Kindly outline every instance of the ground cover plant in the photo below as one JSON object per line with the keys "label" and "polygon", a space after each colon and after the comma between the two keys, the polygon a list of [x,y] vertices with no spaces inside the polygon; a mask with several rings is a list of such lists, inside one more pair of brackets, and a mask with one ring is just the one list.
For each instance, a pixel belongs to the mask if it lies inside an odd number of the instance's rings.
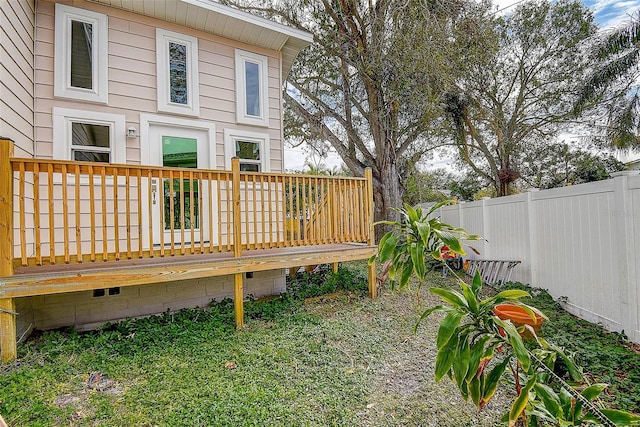
{"label": "ground cover plant", "polygon": [[532,297],[523,299],[524,302],[537,307],[547,314],[549,320],[543,324],[541,330],[541,335],[565,349],[568,353],[573,355],[578,364],[587,368],[592,382],[606,383],[610,385],[603,398],[612,403],[616,408],[640,414],[640,345],[628,342],[624,334],[610,333],[606,332],[601,326],[585,321],[574,316],[562,309],[560,303],[552,298],[546,290],[538,289],[532,289],[520,283],[508,283],[497,289],[519,289],[528,290]]}

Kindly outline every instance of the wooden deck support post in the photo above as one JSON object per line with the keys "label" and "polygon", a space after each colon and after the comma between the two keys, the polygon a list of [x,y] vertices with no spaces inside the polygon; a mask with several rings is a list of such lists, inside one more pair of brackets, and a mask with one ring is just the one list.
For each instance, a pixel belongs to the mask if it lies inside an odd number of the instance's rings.
{"label": "wooden deck support post", "polygon": [[338,272],[339,266],[339,264],[340,263],[336,262],[332,264],[332,270],[334,274]]}
{"label": "wooden deck support post", "polygon": [[17,348],[16,317],[14,300],[11,298],[7,298],[3,299],[0,299],[0,342],[1,360],[2,364],[6,364],[15,360],[17,356]]}
{"label": "wooden deck support post", "polygon": [[[368,243],[371,246],[375,246],[375,236],[373,222],[374,224],[373,194],[373,185],[372,172],[371,168],[365,168],[365,177],[367,181],[367,208],[368,206],[367,218],[369,230]],[[369,293],[371,298],[373,299],[377,298],[376,267],[375,262],[368,265]]]}
{"label": "wooden deck support post", "polygon": [[[13,267],[13,173],[10,159],[13,155],[13,141],[0,137],[0,296],[2,292],[2,278],[13,276],[14,272]],[[17,341],[15,304],[13,298],[0,298],[0,346],[1,360],[3,364],[13,361],[17,356]]]}
{"label": "wooden deck support post", "polygon": [[[240,189],[240,159],[235,156],[232,160],[232,186],[233,208],[233,228],[234,258],[240,258],[242,251],[242,241],[241,212]],[[243,300],[244,296],[243,287],[243,273],[236,273],[234,276],[234,303],[236,328],[244,328],[244,315]]]}

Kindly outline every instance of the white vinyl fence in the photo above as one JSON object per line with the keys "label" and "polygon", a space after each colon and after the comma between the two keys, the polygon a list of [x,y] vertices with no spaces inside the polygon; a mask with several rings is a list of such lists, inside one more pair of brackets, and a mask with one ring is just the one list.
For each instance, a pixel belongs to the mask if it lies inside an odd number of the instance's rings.
{"label": "white vinyl fence", "polygon": [[468,243],[480,251],[480,256],[468,251],[470,258],[512,260],[523,261],[513,271],[512,280],[548,290],[553,297],[561,300],[568,311],[584,319],[601,324],[609,330],[625,333],[632,342],[640,343],[640,268],[636,262],[640,256],[640,176],[637,171],[628,171],[608,180],[555,189],[534,192],[443,207],[439,213],[443,221],[466,228],[470,232],[482,235],[487,241]]}

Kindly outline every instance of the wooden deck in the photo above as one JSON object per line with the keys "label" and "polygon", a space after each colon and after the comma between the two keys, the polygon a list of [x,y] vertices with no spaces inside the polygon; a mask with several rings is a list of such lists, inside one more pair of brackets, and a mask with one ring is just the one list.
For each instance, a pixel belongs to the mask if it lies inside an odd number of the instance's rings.
{"label": "wooden deck", "polygon": [[[231,171],[187,169],[36,159],[13,158],[13,142],[0,138],[0,348],[2,364],[17,358],[15,298],[116,287],[135,286],[189,279],[233,275],[237,327],[243,327],[243,273],[371,258],[375,251],[373,232],[373,197],[371,171],[367,170],[364,178],[241,172],[238,159],[233,159]],[[376,298],[375,264],[368,267],[370,297]]]}
{"label": "wooden deck", "polygon": [[367,259],[375,253],[376,248],[365,244],[353,244],[346,243],[283,248],[247,250],[238,258],[227,252],[186,256],[126,260],[108,263],[102,262],[75,264],[60,264],[37,267],[24,267],[16,269],[13,276],[0,279],[0,297],[5,298],[12,298],[99,289],[114,286],[130,286],[227,275],[278,269],[315,264],[324,264],[363,259]]}

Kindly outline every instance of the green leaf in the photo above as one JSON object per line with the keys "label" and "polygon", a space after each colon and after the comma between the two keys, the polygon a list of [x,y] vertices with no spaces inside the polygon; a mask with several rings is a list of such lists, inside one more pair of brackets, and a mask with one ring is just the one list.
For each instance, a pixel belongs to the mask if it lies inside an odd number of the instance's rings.
{"label": "green leaf", "polygon": [[526,407],[529,400],[529,391],[532,389],[536,382],[536,378],[535,375],[530,377],[526,385],[522,388],[520,393],[512,405],[509,414],[509,425],[513,426],[522,413]]}
{"label": "green leaf", "polygon": [[517,358],[525,372],[528,371],[531,363],[530,355],[524,344],[518,331],[514,325],[509,321],[505,321],[496,317],[494,320],[497,325],[503,328],[509,339],[509,341]]}
{"label": "green leaf", "polygon": [[484,348],[486,344],[491,338],[485,334],[484,336],[480,337],[477,341],[470,346],[470,353],[469,368],[466,379],[468,383],[473,375],[474,377],[479,367],[481,358],[484,353]]}
{"label": "green leaf", "polygon": [[499,381],[503,374],[509,362],[508,357],[504,361],[494,367],[488,375],[484,385],[484,389],[482,394],[482,398],[483,404],[489,401],[494,395],[498,387]]}
{"label": "green leaf", "polygon": [[476,295],[468,285],[464,282],[460,280],[460,286],[462,289],[463,295],[467,302],[469,308],[472,313],[477,314],[479,309],[477,300]]}
{"label": "green leaf", "polygon": [[480,379],[476,376],[474,376],[471,381],[470,381],[468,386],[469,394],[470,395],[473,402],[476,406],[479,406],[481,397],[481,384]]}
{"label": "green leaf", "polygon": [[444,244],[449,247],[450,251],[454,252],[463,256],[467,254],[466,253],[463,248],[458,238],[454,235],[446,231],[442,231],[438,232],[436,230],[436,233]]}
{"label": "green leaf", "polygon": [[475,295],[477,295],[479,291],[482,287],[482,279],[480,274],[477,270],[473,278],[472,285],[472,289]]}
{"label": "green leaf", "polygon": [[469,393],[469,389],[467,382],[463,381],[459,386],[459,389],[464,400],[467,401],[468,401]]}
{"label": "green leaf", "polygon": [[573,404],[574,398],[565,388],[561,388],[559,396],[564,415],[564,417],[568,419],[572,416],[573,408]]}
{"label": "green leaf", "polygon": [[492,298],[498,303],[505,301],[515,301],[521,298],[526,297],[530,297],[529,293],[523,290],[511,289],[502,291]]}
{"label": "green leaf", "polygon": [[518,306],[526,312],[535,323],[537,320],[536,314],[537,314],[543,318],[543,319],[548,320],[547,316],[536,308],[529,306],[525,304],[518,304]]}
{"label": "green leaf", "polygon": [[450,312],[441,323],[438,331],[437,340],[437,348],[440,349],[445,346],[460,323],[463,316],[462,312],[456,310]]}
{"label": "green leaf", "polygon": [[563,413],[558,395],[554,392],[552,388],[545,384],[537,383],[534,388],[535,391],[538,397],[540,397],[544,405],[544,407],[553,417],[558,418],[563,418]]}
{"label": "green leaf", "polygon": [[611,421],[618,426],[633,426],[640,425],[640,416],[626,412],[618,410],[606,409],[602,409],[601,412]]}
{"label": "green leaf", "polygon": [[430,227],[429,223],[420,222],[416,222],[416,226],[419,234],[422,241],[424,245],[427,245],[429,241],[430,233]]}
{"label": "green leaf", "polygon": [[[598,383],[588,387],[582,391],[581,395],[590,401],[594,399],[609,385],[606,384]],[[574,418],[579,419],[582,413],[583,405],[581,400],[577,400],[575,404],[574,411]]]}
{"label": "green leaf", "polygon": [[436,311],[450,311],[451,309],[450,307],[441,305],[437,305],[439,306],[432,307],[424,311],[414,327],[414,332],[416,332],[417,328],[422,320],[426,318],[431,314]]}
{"label": "green leaf", "polygon": [[407,263],[402,270],[399,282],[400,284],[400,288],[406,287],[405,286],[409,283],[411,276],[413,272],[413,263]]}
{"label": "green leaf", "polygon": [[568,356],[559,348],[555,347],[554,350],[564,363],[571,377],[575,381],[582,381],[583,379],[582,373],[580,371],[573,360]]}
{"label": "green leaf", "polygon": [[398,237],[391,232],[389,232],[382,238],[379,244],[379,256],[381,262],[385,262],[390,259],[391,259],[396,248],[398,241]]}
{"label": "green leaf", "polygon": [[378,256],[377,252],[376,254],[372,255],[369,259],[368,261],[368,265],[371,266],[376,260]]}
{"label": "green leaf", "polygon": [[441,288],[431,288],[430,292],[440,297],[444,300],[450,304],[455,308],[468,308],[466,301],[463,296],[459,293],[455,291],[450,290]]}
{"label": "green leaf", "polygon": [[433,213],[438,209],[446,205],[448,205],[452,203],[454,201],[450,200],[446,200],[441,202],[440,202],[435,205],[432,207],[430,209],[427,213],[427,216],[432,214]]}
{"label": "green leaf", "polygon": [[381,225],[392,226],[396,228],[400,228],[404,225],[401,222],[385,220],[381,220],[383,221],[378,221],[373,224],[374,226]]}
{"label": "green leaf", "polygon": [[426,267],[424,257],[424,247],[421,243],[411,244],[410,250],[410,254],[414,267],[414,271],[421,282],[425,280]]}
{"label": "green leaf", "polygon": [[446,345],[442,349],[438,351],[436,358],[435,369],[435,380],[438,381],[445,375],[448,373],[452,365],[455,355],[455,351],[458,344],[458,336],[453,334]]}
{"label": "green leaf", "polygon": [[453,363],[453,370],[456,382],[459,388],[462,388],[462,384],[466,384],[466,376],[469,368],[470,350],[469,342],[466,336],[465,339],[460,342],[456,351],[457,353]]}
{"label": "green leaf", "polygon": [[407,204],[405,207],[406,214],[408,218],[410,223],[414,223],[420,220],[420,218],[418,215],[417,211],[411,206]]}
{"label": "green leaf", "polygon": [[608,387],[608,384],[598,383],[590,386],[583,390],[581,394],[585,398],[590,401],[597,397],[603,391]]}

